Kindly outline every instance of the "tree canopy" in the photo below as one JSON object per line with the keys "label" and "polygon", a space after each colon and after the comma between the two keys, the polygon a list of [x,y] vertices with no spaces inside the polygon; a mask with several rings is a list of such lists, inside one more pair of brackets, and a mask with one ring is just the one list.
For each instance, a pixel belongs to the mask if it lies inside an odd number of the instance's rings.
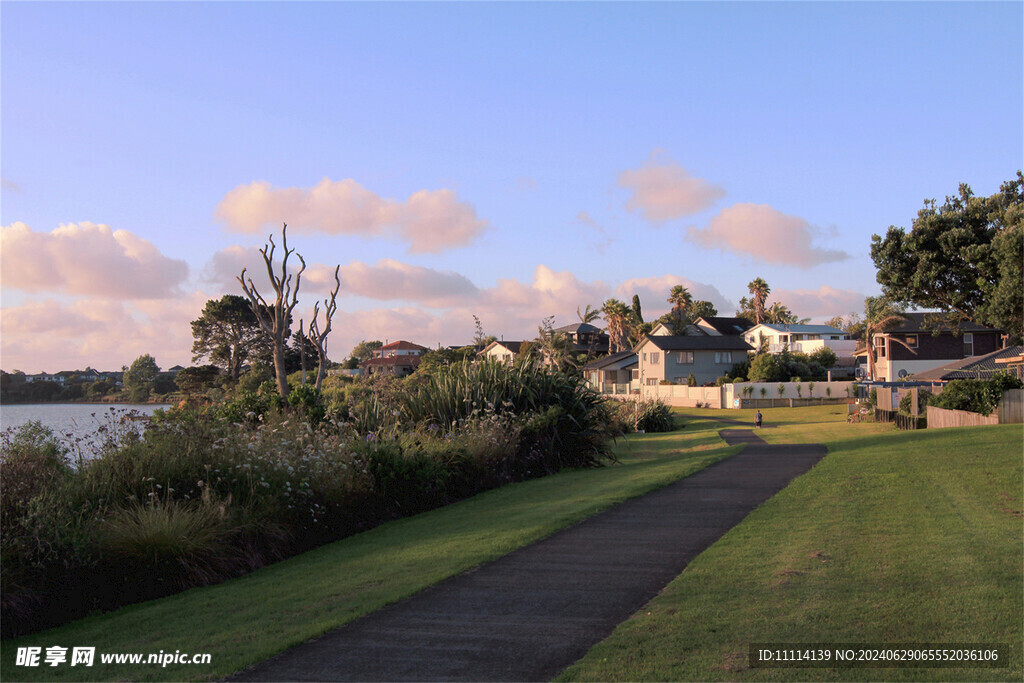
{"label": "tree canopy", "polygon": [[968,185],[962,183],[956,196],[948,196],[941,207],[933,200],[926,201],[909,231],[891,225],[884,238],[878,235],[872,237],[871,255],[877,269],[877,279],[887,299],[922,308],[938,309],[946,313],[946,320],[954,325],[968,320],[1005,329],[1013,341],[1019,343],[1024,332],[1024,213],[1024,175],[1018,170],[1016,179],[1003,183],[999,191],[988,197],[976,197]]}
{"label": "tree canopy", "polygon": [[217,300],[208,300],[200,317],[191,323],[194,340],[192,351],[194,362],[208,357],[211,364],[221,368],[232,380],[237,380],[241,372],[241,367],[246,361],[261,355],[269,361],[272,350],[247,299],[241,296],[228,294]]}
{"label": "tree canopy", "polygon": [[129,368],[125,368],[122,380],[124,388],[128,393],[128,398],[133,402],[143,402],[147,400],[156,378],[160,370],[152,356],[147,353],[135,359]]}

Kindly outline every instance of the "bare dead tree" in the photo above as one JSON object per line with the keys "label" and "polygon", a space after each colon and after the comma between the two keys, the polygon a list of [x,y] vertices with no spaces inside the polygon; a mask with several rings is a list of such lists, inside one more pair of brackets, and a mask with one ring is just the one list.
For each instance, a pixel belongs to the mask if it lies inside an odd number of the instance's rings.
{"label": "bare dead tree", "polygon": [[307,337],[304,331],[304,324],[303,319],[300,319],[299,335],[301,378],[302,385],[305,386],[307,382],[306,341]]}
{"label": "bare dead tree", "polygon": [[328,299],[324,299],[325,325],[321,331],[318,318],[319,310],[319,301],[314,306],[314,315],[310,325],[308,337],[317,349],[318,361],[315,389],[319,392],[325,373],[328,360],[326,350],[326,344],[327,338],[332,328],[332,319],[337,309],[336,298],[340,288],[340,263],[336,268],[334,276],[336,284]]}
{"label": "bare dead tree", "polygon": [[[246,279],[246,268],[243,269],[238,279],[262,330],[272,339],[274,349],[273,358],[278,389],[282,397],[286,397],[289,391],[285,361],[285,350],[289,335],[289,323],[292,311],[296,305],[302,274],[306,267],[303,257],[294,250],[287,248],[286,223],[282,229],[282,246],[284,254],[281,264],[280,275],[274,273],[273,258],[276,247],[272,233],[268,238],[269,243],[260,250],[264,260],[270,282],[275,293],[274,304],[269,304],[259,292],[251,278]],[[294,253],[302,265],[296,274],[288,274],[288,259]]]}

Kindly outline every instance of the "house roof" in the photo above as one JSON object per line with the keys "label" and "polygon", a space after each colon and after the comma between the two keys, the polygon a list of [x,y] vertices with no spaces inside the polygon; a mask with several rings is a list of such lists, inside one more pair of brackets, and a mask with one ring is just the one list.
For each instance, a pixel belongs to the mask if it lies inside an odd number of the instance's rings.
{"label": "house roof", "polygon": [[501,346],[509,350],[510,352],[518,354],[523,343],[523,341],[494,341],[489,344],[477,354],[479,355],[483,355],[496,346]]}
{"label": "house roof", "polygon": [[574,323],[553,329],[554,332],[578,333],[599,333],[602,331],[597,327],[588,323]]}
{"label": "house roof", "polygon": [[395,342],[384,345],[380,348],[381,351],[386,350],[418,350],[425,351],[429,350],[428,347],[421,346],[404,340],[400,340]]}
{"label": "house roof", "polygon": [[724,336],[733,335],[737,335],[753,327],[753,323],[745,318],[739,317],[727,317],[709,316],[699,318],[694,322],[698,323],[702,321],[717,331]]}
{"label": "house roof", "polygon": [[721,336],[648,336],[639,342],[633,351],[639,350],[645,343],[649,343],[664,351],[689,350],[753,350],[752,346],[736,335],[725,335]]}
{"label": "house roof", "polygon": [[1018,345],[1009,347],[981,356],[969,357],[948,363],[940,367],[914,374],[909,379],[921,380],[944,381],[958,379],[987,378],[998,372],[1006,371],[1006,363],[997,363],[1002,359],[1011,358],[1020,356],[1024,347]]}
{"label": "house roof", "polygon": [[586,370],[598,370],[623,361],[627,361],[631,356],[634,362],[637,360],[637,354],[631,350],[624,350],[590,362],[584,365],[581,369]]}
{"label": "house roof", "polygon": [[840,329],[826,325],[790,324],[764,323],[754,326],[767,328],[777,332],[785,333],[808,334],[839,334],[846,335],[847,333]]}
{"label": "house roof", "polygon": [[[926,326],[926,319],[940,316],[943,314],[920,312],[907,312],[901,314],[907,321],[890,329],[886,333],[931,332],[935,327]],[[960,323],[960,331],[965,332],[998,332],[1002,330],[969,321]],[[941,322],[938,328],[943,331],[952,331],[949,323]]]}

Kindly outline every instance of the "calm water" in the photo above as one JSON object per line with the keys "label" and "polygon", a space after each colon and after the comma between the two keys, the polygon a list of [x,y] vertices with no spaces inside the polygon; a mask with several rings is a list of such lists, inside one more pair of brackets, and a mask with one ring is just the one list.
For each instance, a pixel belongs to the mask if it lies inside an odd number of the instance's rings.
{"label": "calm water", "polygon": [[[149,404],[140,405],[122,404],[24,404],[0,406],[0,431],[17,427],[33,420],[38,421],[49,428],[64,441],[69,444],[77,440],[83,440],[83,445],[91,443],[98,429],[113,423],[121,424],[121,418],[133,412],[144,415],[152,415],[156,409],[171,407],[167,405]],[[144,423],[130,423],[140,426]]]}

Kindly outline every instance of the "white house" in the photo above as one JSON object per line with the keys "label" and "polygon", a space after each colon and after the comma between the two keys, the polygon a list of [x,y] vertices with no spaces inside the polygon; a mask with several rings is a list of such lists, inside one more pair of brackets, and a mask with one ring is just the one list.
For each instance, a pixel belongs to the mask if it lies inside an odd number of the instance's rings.
{"label": "white house", "polygon": [[811,354],[822,348],[829,348],[835,352],[837,356],[851,356],[856,349],[856,341],[851,339],[849,334],[837,328],[824,325],[811,325],[763,323],[754,326],[743,333],[743,338],[757,350],[762,342],[766,342],[769,353],[781,353],[785,348],[794,353],[799,352]]}
{"label": "white house", "polygon": [[480,358],[490,358],[501,362],[512,363],[515,358],[518,354],[524,342],[520,341],[493,341],[476,355]]}

